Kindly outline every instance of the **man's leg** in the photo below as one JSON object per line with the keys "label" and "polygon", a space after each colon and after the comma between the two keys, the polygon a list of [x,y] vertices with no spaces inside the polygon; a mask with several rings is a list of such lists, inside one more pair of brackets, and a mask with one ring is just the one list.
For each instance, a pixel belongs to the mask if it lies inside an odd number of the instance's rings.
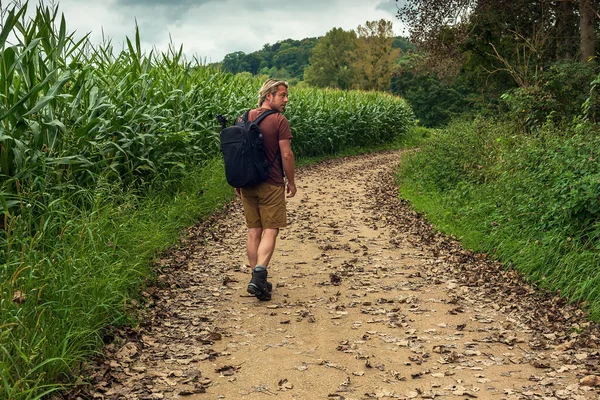
{"label": "man's leg", "polygon": [[[259,209],[260,221],[262,228],[262,233],[256,251],[256,263],[253,269],[251,281],[248,286],[248,292],[255,295],[260,300],[270,300],[272,287],[271,283],[267,281],[268,275],[267,268],[274,252],[276,241],[280,227],[285,225],[286,220],[285,205],[284,188],[266,184],[258,186]],[[255,243],[258,235],[254,235],[252,239],[252,247],[248,245],[249,253],[249,258],[254,256]]]}
{"label": "man's leg", "polygon": [[258,246],[257,251],[256,265],[267,267],[274,252],[276,241],[278,235],[279,229],[277,228],[267,228],[263,230],[262,237]]}
{"label": "man's leg", "polygon": [[250,267],[254,269],[257,264],[257,256],[263,230],[262,228],[248,228],[247,247],[247,254]]}
{"label": "man's leg", "polygon": [[[272,285],[267,281],[268,275],[267,266],[273,254],[279,229],[263,229],[262,233],[256,254],[256,263],[252,271],[252,279],[248,286],[248,292],[257,296],[258,299],[263,300],[271,300],[271,295]],[[250,259],[250,252],[254,251],[254,247],[251,248],[248,244],[249,254]],[[249,242],[251,241],[249,233]]]}

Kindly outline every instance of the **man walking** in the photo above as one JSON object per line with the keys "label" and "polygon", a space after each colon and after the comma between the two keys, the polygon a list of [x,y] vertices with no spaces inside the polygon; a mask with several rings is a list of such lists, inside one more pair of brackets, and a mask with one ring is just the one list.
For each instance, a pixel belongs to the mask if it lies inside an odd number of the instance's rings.
{"label": "man walking", "polygon": [[[285,192],[289,199],[296,194],[296,187],[294,178],[295,166],[294,156],[291,147],[292,136],[288,121],[283,115],[288,99],[288,84],[284,81],[268,79],[263,85],[259,92],[258,108],[251,110],[248,117],[249,121],[255,121],[264,111],[273,110],[274,114],[266,116],[260,124],[260,128],[263,134],[266,153],[267,158],[272,161],[272,167],[268,179],[256,185],[235,189],[242,201],[248,232],[247,242],[246,246],[249,263],[252,269],[252,277],[247,289],[248,292],[254,295],[260,300],[266,301],[271,299],[272,284],[267,281],[269,263],[274,251],[279,229],[287,226]],[[287,180],[287,188],[285,180],[283,171]]]}

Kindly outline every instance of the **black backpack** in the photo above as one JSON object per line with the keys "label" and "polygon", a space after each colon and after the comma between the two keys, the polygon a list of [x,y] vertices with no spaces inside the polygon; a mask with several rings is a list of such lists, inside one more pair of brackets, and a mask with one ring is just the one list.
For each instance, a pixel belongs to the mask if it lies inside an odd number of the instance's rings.
{"label": "black backpack", "polygon": [[263,135],[259,127],[260,122],[269,115],[276,112],[272,110],[266,110],[254,121],[248,121],[249,110],[245,113],[240,121],[229,127],[225,127],[226,122],[223,116],[217,116],[223,128],[220,134],[220,146],[224,159],[225,170],[227,182],[234,188],[240,188],[253,185],[264,181],[269,177],[273,161],[267,160],[265,149]]}

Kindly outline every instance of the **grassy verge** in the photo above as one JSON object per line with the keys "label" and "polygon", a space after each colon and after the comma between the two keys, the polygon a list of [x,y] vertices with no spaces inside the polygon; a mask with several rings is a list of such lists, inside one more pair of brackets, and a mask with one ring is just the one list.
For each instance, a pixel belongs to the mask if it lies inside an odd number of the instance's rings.
{"label": "grassy verge", "polygon": [[[91,211],[76,216],[77,210],[70,206],[70,212],[46,218],[50,223],[61,227],[56,236],[44,239],[53,242],[44,246],[40,236],[27,237],[26,233],[14,230],[9,242],[15,255],[2,269],[3,276],[9,274],[0,284],[2,291],[3,312],[0,318],[1,383],[0,398],[13,399],[39,398],[47,393],[64,388],[62,383],[70,381],[72,372],[79,362],[90,356],[102,343],[102,335],[106,327],[130,323],[129,304],[151,278],[153,257],[176,242],[182,228],[189,226],[220,207],[233,196],[233,190],[226,184],[221,161],[209,161],[205,167],[191,174],[176,193],[159,192],[140,200],[130,193],[124,193],[110,186],[97,190],[98,200]],[[8,224],[19,224],[18,218]],[[45,247],[47,251],[38,250]]]}
{"label": "grassy verge", "polygon": [[517,134],[509,125],[481,121],[455,123],[424,144],[421,151],[405,156],[398,176],[401,196],[411,201],[415,209],[424,213],[438,230],[459,238],[466,247],[485,253],[524,273],[531,281],[546,289],[557,292],[574,302],[580,302],[588,310],[591,319],[600,320],[600,274],[596,267],[600,262],[600,228],[600,170],[597,164],[588,162],[598,156],[598,140],[594,129],[573,128],[570,132],[561,132],[548,128],[540,136],[532,137]]}

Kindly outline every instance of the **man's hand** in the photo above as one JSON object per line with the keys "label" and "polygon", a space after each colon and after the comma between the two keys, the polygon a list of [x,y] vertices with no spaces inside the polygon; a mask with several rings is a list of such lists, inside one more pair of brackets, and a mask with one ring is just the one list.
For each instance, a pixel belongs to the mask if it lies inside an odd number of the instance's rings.
{"label": "man's hand", "polygon": [[241,198],[241,192],[240,188],[235,188],[235,192],[237,196]]}
{"label": "man's hand", "polygon": [[286,188],[288,195],[285,197],[289,198],[294,197],[297,191],[296,186],[294,183],[289,183],[288,181],[287,186],[287,188]]}

